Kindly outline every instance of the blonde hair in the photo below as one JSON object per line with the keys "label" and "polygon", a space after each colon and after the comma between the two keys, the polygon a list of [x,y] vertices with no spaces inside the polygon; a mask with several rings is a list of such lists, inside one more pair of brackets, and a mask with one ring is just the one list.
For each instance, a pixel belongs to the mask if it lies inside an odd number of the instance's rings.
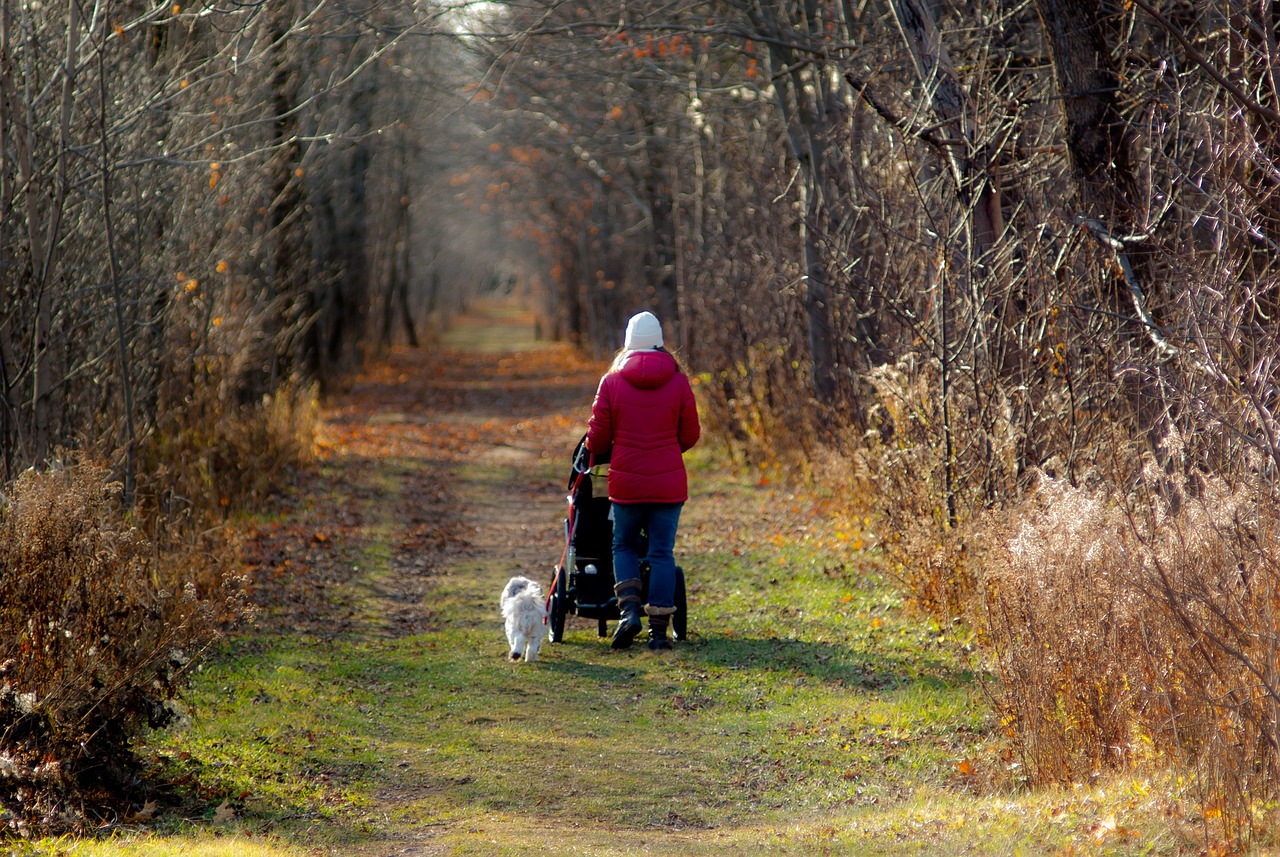
{"label": "blonde hair", "polygon": [[609,374],[620,371],[626,359],[632,352],[632,351],[624,347],[618,350],[615,355],[607,372]]}
{"label": "blonde hair", "polygon": [[[637,353],[637,350],[628,349],[624,347],[617,351],[609,368],[606,374],[617,372],[621,370],[628,357],[632,354]],[[653,349],[640,349],[643,350],[652,350],[661,351],[672,356],[676,363],[677,371],[682,374],[686,374],[683,364],[678,355],[665,347],[660,346]]]}

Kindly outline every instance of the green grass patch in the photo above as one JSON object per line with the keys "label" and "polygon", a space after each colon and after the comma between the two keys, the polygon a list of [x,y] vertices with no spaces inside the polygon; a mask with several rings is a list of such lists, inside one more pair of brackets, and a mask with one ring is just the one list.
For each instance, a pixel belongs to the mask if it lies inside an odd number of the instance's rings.
{"label": "green grass patch", "polygon": [[515,353],[529,350],[549,344],[546,340],[541,339],[534,314],[511,302],[481,300],[475,303],[465,316],[458,318],[443,335],[441,344],[452,349],[483,353]]}
{"label": "green grass patch", "polygon": [[[139,854],[246,855],[433,853],[498,855],[567,854],[764,854],[1177,853],[1181,825],[1174,785],[1116,781],[1065,792],[1019,792],[974,674],[953,631],[910,616],[880,570],[863,521],[838,519],[828,498],[793,492],[720,466],[711,455],[692,456],[694,494],[686,509],[677,552],[688,579],[691,637],[670,652],[614,651],[596,635],[596,622],[571,619],[564,644],[544,646],[542,663],[508,663],[495,600],[512,567],[466,551],[431,578],[432,632],[398,637],[378,621],[398,535],[392,520],[413,462],[387,459],[362,474],[362,490],[342,489],[341,502],[358,504],[361,534],[344,560],[362,571],[341,590],[358,601],[356,630],[342,635],[260,633],[229,642],[198,675],[187,696],[188,725],[152,737],[150,748],[185,798],[184,806],[106,840],[31,844],[31,852],[110,857]],[[562,458],[520,463],[474,457],[456,470],[458,501],[555,527],[554,504],[530,512],[510,488],[546,480],[550,496],[562,495],[572,440]]]}
{"label": "green grass patch", "polygon": [[[720,543],[693,538],[680,557],[690,577],[691,641],[659,656],[640,647],[619,654],[596,637],[594,622],[572,622],[566,643],[546,648],[540,665],[507,664],[492,602],[502,571],[460,562],[438,584],[434,599],[449,622],[438,632],[406,638],[335,641],[275,638],[231,645],[199,678],[189,696],[193,724],[160,744],[174,772],[216,801],[230,799],[239,809],[238,826],[268,830],[290,842],[361,845],[399,831],[447,828],[452,836],[493,819],[540,819],[626,832],[752,830],[761,817],[815,818],[902,799],[921,786],[945,790],[987,725],[970,677],[936,629],[903,618],[898,600],[860,555],[842,557],[783,539],[764,548],[724,550]],[[477,465],[468,468],[467,483],[487,491],[502,485],[505,474]],[[718,492],[750,491],[727,483]]]}

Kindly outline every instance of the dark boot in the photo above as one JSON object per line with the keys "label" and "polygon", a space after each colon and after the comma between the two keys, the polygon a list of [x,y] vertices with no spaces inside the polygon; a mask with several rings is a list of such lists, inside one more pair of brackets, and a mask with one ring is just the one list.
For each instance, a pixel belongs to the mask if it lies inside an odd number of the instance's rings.
{"label": "dark boot", "polygon": [[670,618],[670,612],[654,613],[655,610],[671,611],[675,608],[657,608],[649,607],[645,609],[649,614],[649,639],[648,646],[651,651],[668,650],[672,648],[672,644],[667,636],[667,630]]}
{"label": "dark boot", "polygon": [[616,583],[614,588],[621,617],[619,624],[612,638],[611,647],[616,650],[628,649],[642,628],[641,615],[641,600],[640,595],[641,581],[637,578]]}

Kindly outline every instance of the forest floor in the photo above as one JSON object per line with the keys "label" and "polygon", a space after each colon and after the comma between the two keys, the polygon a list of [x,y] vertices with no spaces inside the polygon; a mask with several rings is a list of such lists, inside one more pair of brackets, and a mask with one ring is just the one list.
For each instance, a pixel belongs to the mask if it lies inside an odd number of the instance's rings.
{"label": "forest floor", "polygon": [[291,488],[279,510],[245,523],[244,566],[258,606],[257,620],[214,653],[188,693],[189,724],[152,737],[147,750],[175,785],[175,803],[151,805],[109,838],[37,844],[35,852],[75,855],[393,855],[658,854],[687,855],[1194,853],[1168,787],[1135,778],[1055,792],[1025,790],[953,631],[909,614],[880,571],[867,519],[853,516],[819,478],[803,489],[730,465],[711,432],[690,456],[691,488],[677,550],[689,580],[690,639],[669,652],[612,651],[591,622],[571,617],[565,643],[545,645],[541,663],[510,663],[497,607],[499,591],[513,573],[547,581],[562,551],[566,477],[602,366],[566,348],[534,342],[528,316],[493,306],[462,320],[440,349],[398,350],[325,404],[318,442],[320,465]]}

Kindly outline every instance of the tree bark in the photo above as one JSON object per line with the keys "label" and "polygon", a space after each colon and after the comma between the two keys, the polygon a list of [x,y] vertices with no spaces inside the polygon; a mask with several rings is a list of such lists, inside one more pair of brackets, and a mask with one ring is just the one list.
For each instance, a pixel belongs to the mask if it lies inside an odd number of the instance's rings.
{"label": "tree bark", "polygon": [[135,498],[137,434],[134,419],[133,373],[126,322],[113,213],[111,206],[112,194],[110,148],[107,117],[109,106],[107,84],[106,37],[98,52],[99,127],[100,139],[102,207],[104,235],[110,275],[116,338],[119,379],[124,426],[123,502],[130,508]]}
{"label": "tree bark", "polygon": [[[824,171],[831,158],[826,148],[831,145],[832,129],[823,120],[820,64],[812,66],[801,61],[786,35],[791,33],[793,25],[782,20],[778,9],[757,2],[748,7],[748,13],[757,29],[771,37],[767,43],[772,66],[778,70],[775,80],[775,102],[783,119],[792,154],[800,168],[803,180],[800,186],[801,215],[798,225],[805,271],[803,297],[810,357],[810,386],[815,399],[822,405],[831,405],[836,397],[835,351],[830,303],[830,283],[821,238],[828,210],[826,196],[830,192]],[[812,82],[804,77],[806,67],[813,72]]]}
{"label": "tree bark", "polygon": [[[74,114],[76,75],[78,60],[79,31],[81,27],[81,0],[69,0],[66,46],[62,70],[62,93],[57,164],[57,179],[49,215],[48,229],[42,244],[32,241],[32,262],[36,269],[36,314],[32,340],[33,392],[33,454],[36,465],[44,464],[50,445],[50,397],[54,382],[52,339],[53,304],[50,281],[56,263],[61,224],[69,182],[67,171],[71,150],[71,125]],[[34,190],[27,185],[29,216],[34,206]],[[34,220],[28,224],[29,232],[35,237],[39,221]]]}
{"label": "tree bark", "polygon": [[677,284],[675,273],[675,238],[673,189],[669,180],[670,161],[666,136],[658,132],[659,119],[647,113],[643,117],[645,130],[643,141],[645,155],[644,172],[641,184],[650,215],[650,239],[647,243],[646,250],[649,286],[654,289],[658,316],[674,330],[679,325]]}
{"label": "tree bark", "polygon": [[951,63],[932,14],[922,0],[891,0],[891,7],[931,106],[942,127],[949,168],[959,197],[965,209],[972,245],[972,255],[980,273],[989,265],[989,255],[1003,229],[1000,200],[988,175],[988,154],[979,141],[974,107]]}
{"label": "tree bark", "polygon": [[[265,284],[265,297],[270,315],[265,332],[270,338],[270,362],[262,390],[250,389],[239,391],[249,399],[255,399],[267,390],[275,389],[281,377],[287,372],[285,346],[280,340],[288,321],[280,314],[291,304],[295,313],[310,314],[315,308],[306,305],[310,294],[304,289],[306,257],[302,236],[301,146],[298,137],[298,118],[296,114],[300,87],[298,63],[289,55],[293,2],[280,2],[272,12],[269,28],[271,48],[270,98],[273,154],[270,166],[272,198],[268,211],[268,229],[272,240],[269,275]],[[323,343],[315,343],[308,349],[311,353],[305,356],[314,361],[323,359]],[[316,327],[312,324],[308,329],[310,338],[315,335]],[[276,299],[285,295],[285,302]]]}
{"label": "tree bark", "polygon": [[1102,18],[1104,12],[1101,0],[1036,0],[1035,4],[1050,51],[1059,90],[1063,100],[1066,145],[1079,190],[1081,213],[1109,224],[1114,231],[1128,230],[1135,225],[1132,198],[1134,188],[1126,123],[1119,107],[1119,76],[1113,65],[1112,52]]}
{"label": "tree bark", "polygon": [[[14,104],[11,94],[12,89],[10,41],[11,23],[9,0],[0,0],[0,283],[4,282],[3,271],[15,262],[8,254],[10,213],[12,204],[12,187],[10,181],[8,130]],[[14,366],[11,323],[7,318],[0,322],[0,441],[4,462],[3,479],[7,481],[12,478],[16,416],[11,397],[12,393],[10,367]]]}
{"label": "tree bark", "polygon": [[325,326],[328,332],[326,363],[344,369],[344,357],[354,352],[364,331],[364,309],[368,305],[371,292],[369,281],[368,176],[371,158],[369,134],[373,123],[373,105],[377,87],[373,74],[377,67],[376,63],[362,74],[362,82],[352,94],[348,111],[352,139],[346,160],[344,182],[339,186],[347,191],[337,202],[337,217],[339,236],[337,263],[341,272],[338,283],[339,301],[335,313]]}

